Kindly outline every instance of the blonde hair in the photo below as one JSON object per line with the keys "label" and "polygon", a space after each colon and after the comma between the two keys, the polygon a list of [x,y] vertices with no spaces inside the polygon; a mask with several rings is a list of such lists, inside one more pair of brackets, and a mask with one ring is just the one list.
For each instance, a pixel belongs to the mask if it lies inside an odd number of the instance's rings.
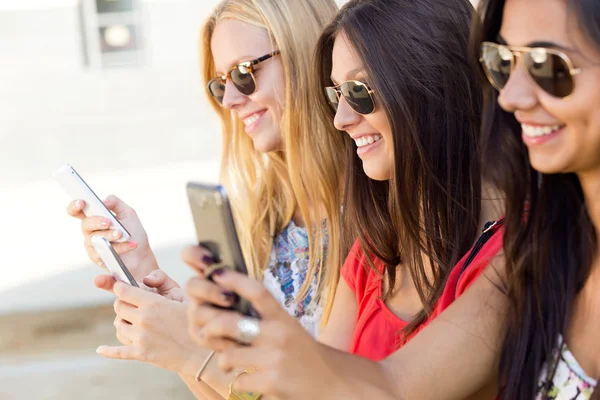
{"label": "blonde hair", "polygon": [[[309,241],[309,266],[304,283],[296,300],[303,300],[314,277],[317,273],[317,292],[313,300],[321,299],[326,290],[323,324],[327,321],[338,280],[341,256],[340,239],[341,175],[338,170],[345,162],[344,154],[339,153],[341,136],[334,128],[332,122],[320,119],[311,99],[311,59],[321,31],[338,10],[334,0],[224,0],[217,7],[204,26],[202,33],[203,77],[205,85],[217,75],[211,49],[212,36],[217,24],[223,19],[235,19],[266,30],[274,44],[280,51],[285,77],[285,107],[281,122],[281,129],[284,152],[261,153],[255,150],[251,139],[244,132],[243,123],[209,96],[211,102],[223,123],[223,148],[221,170],[221,179],[228,191],[233,205],[240,241],[249,271],[259,279],[268,263],[275,235],[287,226],[297,209],[306,223]],[[322,221],[327,221],[327,232],[323,230]]]}

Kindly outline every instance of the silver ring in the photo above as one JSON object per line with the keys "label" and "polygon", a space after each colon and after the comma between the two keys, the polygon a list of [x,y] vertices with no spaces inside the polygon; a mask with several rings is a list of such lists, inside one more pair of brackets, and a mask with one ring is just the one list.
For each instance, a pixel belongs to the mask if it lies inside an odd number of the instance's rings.
{"label": "silver ring", "polygon": [[238,341],[243,344],[250,344],[260,333],[260,327],[258,319],[247,317],[243,317],[238,321],[237,326],[237,333]]}

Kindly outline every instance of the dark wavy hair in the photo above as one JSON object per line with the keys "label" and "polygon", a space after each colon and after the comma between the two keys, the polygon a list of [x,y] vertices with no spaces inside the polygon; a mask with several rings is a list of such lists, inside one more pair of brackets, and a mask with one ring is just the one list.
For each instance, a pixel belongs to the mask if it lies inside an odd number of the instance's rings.
{"label": "dark wavy hair", "polygon": [[[506,194],[506,221],[504,239],[507,274],[506,286],[502,288],[508,294],[510,307],[499,368],[500,397],[509,400],[529,400],[535,397],[543,364],[554,365],[554,354],[561,333],[566,332],[575,298],[589,276],[597,245],[596,233],[586,209],[582,189],[576,174],[539,174],[530,165],[527,149],[521,138],[521,129],[514,116],[502,110],[497,101],[498,93],[487,83],[484,91],[484,109],[482,127],[482,151],[484,156],[494,160],[493,167],[485,170],[487,178]],[[502,21],[505,0],[481,0],[479,6],[480,20],[474,20],[471,39],[473,60],[479,58],[481,41],[497,41]],[[600,49],[600,3],[596,0],[568,0],[570,12],[575,12],[580,26]],[[552,370],[545,384],[548,389],[554,375]],[[600,390],[595,390],[594,399],[600,399]],[[480,79],[488,83],[481,70]]]}
{"label": "dark wavy hair", "polygon": [[[370,180],[364,172],[353,141],[344,135],[349,161],[345,167],[344,225],[346,238],[352,241],[358,237],[366,254],[372,254],[385,263],[385,277],[390,285],[383,298],[389,299],[396,282],[398,264],[404,264],[414,280],[424,308],[403,332],[405,337],[416,329],[425,319],[442,292],[448,273],[462,255],[466,253],[476,239],[481,203],[481,184],[478,142],[482,103],[481,90],[468,56],[469,27],[474,11],[469,0],[350,0],[324,31],[317,45],[315,68],[316,83],[314,88],[322,118],[333,120],[333,113],[323,94],[323,87],[331,86],[332,52],[337,34],[345,33],[359,56],[367,73],[367,82],[375,92],[377,106],[385,111],[392,131],[394,154],[393,177],[388,181]],[[429,259],[433,267],[433,278],[426,267]]]}

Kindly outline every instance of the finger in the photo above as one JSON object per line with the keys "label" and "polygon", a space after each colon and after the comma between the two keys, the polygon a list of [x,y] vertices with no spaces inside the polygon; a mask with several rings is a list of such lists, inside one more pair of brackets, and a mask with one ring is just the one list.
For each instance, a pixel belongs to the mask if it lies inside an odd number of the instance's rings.
{"label": "finger", "polygon": [[158,269],[153,271],[147,276],[143,279],[143,283],[149,287],[157,289],[159,293],[165,293],[171,290],[179,287],[178,283],[174,280],[169,277],[163,270]]}
{"label": "finger", "polygon": [[116,336],[120,343],[124,345],[129,345],[133,343],[133,340],[127,335],[128,334],[123,332],[123,326],[131,326],[131,323],[122,319],[117,316],[114,320],[113,322],[113,326],[115,327],[116,332]]}
{"label": "finger", "polygon": [[111,225],[111,221],[107,218],[99,216],[92,216],[83,219],[81,227],[82,227],[82,231],[86,234],[93,232],[100,231],[104,231],[109,229]]}
{"label": "finger", "polygon": [[216,262],[210,252],[206,249],[200,246],[196,245],[192,245],[186,247],[182,250],[181,257],[184,262],[191,267],[197,271],[202,277],[208,267],[209,267]]}
{"label": "finger", "polygon": [[125,321],[130,322],[128,323],[139,325],[141,321],[140,313],[138,308],[132,305],[118,299],[116,299],[113,305],[114,310],[118,318]]}
{"label": "finger", "polygon": [[207,341],[214,339],[228,339],[237,341],[239,337],[238,330],[238,324],[243,316],[236,312],[222,310],[213,318],[205,323],[202,333]]}
{"label": "finger", "polygon": [[126,346],[101,346],[96,350],[97,354],[101,355],[107,358],[126,360],[139,360],[138,352],[135,346],[128,345]]}
{"label": "finger", "polygon": [[128,242],[115,243],[111,243],[112,246],[116,253],[119,255],[125,254],[137,248],[138,244],[137,242],[133,241],[126,241]]}
{"label": "finger", "polygon": [[234,292],[249,301],[262,317],[268,319],[277,319],[284,318],[289,316],[266,288],[258,281],[248,276],[229,269],[222,269],[214,272],[212,278],[217,284],[223,288]]}
{"label": "finger", "polygon": [[199,277],[194,277],[189,280],[186,286],[186,291],[191,300],[201,303],[209,303],[224,307],[230,307],[239,300],[239,296],[235,293],[231,291],[225,290],[213,282]]}
{"label": "finger", "polygon": [[[94,236],[100,236],[106,238],[109,242],[113,242],[120,239],[123,235],[123,231],[119,229],[113,229],[103,228],[98,230],[94,230],[97,226],[102,223],[97,219],[88,223],[87,226],[83,226],[88,222],[88,217],[82,221],[82,232],[88,241],[90,246],[93,246],[90,239]],[[92,217],[94,218],[98,218],[102,219],[102,217]],[[108,219],[104,221],[109,221]]]}
{"label": "finger", "polygon": [[70,202],[68,206],[67,207],[67,213],[71,216],[79,219],[83,219],[86,218],[85,214],[83,213],[83,209],[85,205],[85,201],[83,200],[75,200],[71,202]]}
{"label": "finger", "polygon": [[198,328],[203,328],[208,322],[214,319],[221,314],[224,310],[216,308],[212,306],[205,304],[199,304],[191,301],[187,308],[188,326]]}
{"label": "finger", "polygon": [[116,282],[115,278],[111,275],[99,275],[94,278],[94,284],[97,288],[113,293],[113,289],[114,285]]}
{"label": "finger", "polygon": [[210,349],[219,352],[229,349],[232,347],[240,346],[240,344],[235,341],[225,338],[217,338],[213,337],[209,338],[204,334],[203,329],[199,328],[188,328],[188,333],[192,340],[196,342],[199,346],[206,349]]}
{"label": "finger", "polygon": [[103,202],[107,208],[115,213],[118,219],[123,216],[131,215],[135,214],[135,210],[128,205],[126,203],[116,196],[111,194],[106,198]]}
{"label": "finger", "polygon": [[158,294],[147,291],[142,288],[134,287],[125,283],[121,282],[116,282],[113,288],[114,293],[119,299],[128,303],[134,306],[139,307],[145,306],[161,298]]}
{"label": "finger", "polygon": [[264,369],[264,366],[271,364],[270,359],[273,358],[268,349],[251,346],[235,346],[222,351],[219,356],[218,364],[220,369],[227,372],[238,369],[252,367],[256,369]]}

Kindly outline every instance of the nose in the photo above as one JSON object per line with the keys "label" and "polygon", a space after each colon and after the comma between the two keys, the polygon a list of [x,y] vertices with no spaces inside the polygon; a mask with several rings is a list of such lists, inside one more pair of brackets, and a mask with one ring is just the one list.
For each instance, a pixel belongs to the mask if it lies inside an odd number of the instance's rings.
{"label": "nose", "polygon": [[357,125],[359,124],[363,117],[351,108],[346,101],[343,96],[340,96],[337,109],[334,120],[334,125],[338,130],[343,131],[349,131]]}
{"label": "nose", "polygon": [[247,101],[247,97],[238,90],[229,78],[226,82],[222,105],[226,108],[230,110],[237,108],[243,105]]}
{"label": "nose", "polygon": [[508,81],[504,87],[499,93],[498,100],[499,105],[506,111],[511,113],[520,110],[529,110],[533,108],[538,104],[537,91],[537,87],[528,73],[524,64],[523,60],[519,57],[516,65],[514,69],[511,73]]}

